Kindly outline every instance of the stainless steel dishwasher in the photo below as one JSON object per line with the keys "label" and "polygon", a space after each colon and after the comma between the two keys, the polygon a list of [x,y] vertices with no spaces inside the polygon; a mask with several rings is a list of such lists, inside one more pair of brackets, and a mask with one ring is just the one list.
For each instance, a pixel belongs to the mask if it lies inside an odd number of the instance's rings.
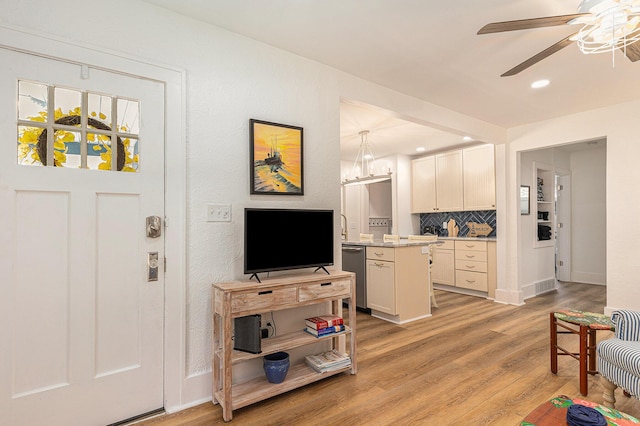
{"label": "stainless steel dishwasher", "polygon": [[344,244],[342,246],[342,269],[345,271],[354,272],[356,276],[356,308],[361,311],[369,313],[372,312],[367,308],[366,285],[366,249],[364,246]]}

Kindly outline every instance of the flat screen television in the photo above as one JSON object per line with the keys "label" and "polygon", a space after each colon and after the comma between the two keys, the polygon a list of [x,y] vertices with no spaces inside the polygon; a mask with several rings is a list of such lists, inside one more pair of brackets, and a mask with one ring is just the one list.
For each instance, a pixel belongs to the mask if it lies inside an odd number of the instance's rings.
{"label": "flat screen television", "polygon": [[244,273],[255,277],[260,281],[256,273],[314,267],[323,269],[334,264],[334,210],[286,209],[245,208],[244,223]]}

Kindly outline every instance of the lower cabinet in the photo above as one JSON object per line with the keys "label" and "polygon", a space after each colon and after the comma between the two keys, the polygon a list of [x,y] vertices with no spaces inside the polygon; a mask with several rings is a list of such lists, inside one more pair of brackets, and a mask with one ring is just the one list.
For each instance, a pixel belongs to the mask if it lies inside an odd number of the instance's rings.
{"label": "lower cabinet", "polygon": [[441,284],[450,288],[445,287],[440,289],[451,290],[457,289],[478,291],[485,293],[491,298],[495,297],[496,279],[496,243],[492,240],[459,239],[461,240],[445,240],[443,244],[434,250],[432,279],[435,284]]}
{"label": "lower cabinet", "polygon": [[427,244],[422,246],[388,247],[367,247],[366,252],[367,262],[367,306],[372,312],[373,316],[396,323],[403,323],[429,316],[431,307],[429,292],[429,248]]}
{"label": "lower cabinet", "polygon": [[394,263],[390,261],[376,260],[369,259],[367,262],[367,301],[368,308],[393,315],[397,315],[395,292],[396,294]]}
{"label": "lower cabinet", "polygon": [[443,243],[433,248],[433,262],[431,268],[431,276],[432,282],[451,286],[455,286],[455,246],[453,240],[444,240]]}

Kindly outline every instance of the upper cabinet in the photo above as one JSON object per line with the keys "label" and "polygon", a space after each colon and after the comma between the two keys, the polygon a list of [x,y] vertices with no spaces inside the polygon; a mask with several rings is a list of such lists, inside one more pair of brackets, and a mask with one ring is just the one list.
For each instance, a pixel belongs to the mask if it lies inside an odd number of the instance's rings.
{"label": "upper cabinet", "polygon": [[453,151],[435,155],[436,167],[436,189],[437,211],[459,211],[463,210],[463,160],[461,151]]}
{"label": "upper cabinet", "polygon": [[485,144],[469,148],[463,149],[464,203],[464,210],[492,210],[496,208],[495,201],[495,171],[494,146],[490,144]]}
{"label": "upper cabinet", "polygon": [[460,150],[456,150],[416,159],[412,161],[412,213],[450,212],[468,210],[490,210],[495,209],[495,171],[494,148],[490,143]]}
{"label": "upper cabinet", "polygon": [[412,161],[412,205],[411,209],[412,213],[433,212],[437,210],[436,199],[436,179],[435,156],[423,157]]}
{"label": "upper cabinet", "polygon": [[462,186],[463,182],[462,169],[462,159],[461,150],[449,152],[412,160],[412,213],[420,213],[442,211],[461,211],[463,206],[463,195]]}

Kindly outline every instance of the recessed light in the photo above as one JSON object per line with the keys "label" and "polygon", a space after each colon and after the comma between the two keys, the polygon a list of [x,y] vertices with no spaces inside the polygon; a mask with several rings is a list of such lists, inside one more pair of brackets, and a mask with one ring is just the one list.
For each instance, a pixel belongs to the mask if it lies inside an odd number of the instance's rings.
{"label": "recessed light", "polygon": [[469,136],[464,136],[463,139],[463,141],[468,142],[473,141],[473,138]]}
{"label": "recessed light", "polygon": [[427,149],[424,147],[417,147],[416,150],[418,152],[423,152]]}
{"label": "recessed light", "polygon": [[542,88],[548,86],[550,83],[550,81],[546,79],[542,79],[534,82],[531,84],[531,87],[535,89],[540,88]]}

